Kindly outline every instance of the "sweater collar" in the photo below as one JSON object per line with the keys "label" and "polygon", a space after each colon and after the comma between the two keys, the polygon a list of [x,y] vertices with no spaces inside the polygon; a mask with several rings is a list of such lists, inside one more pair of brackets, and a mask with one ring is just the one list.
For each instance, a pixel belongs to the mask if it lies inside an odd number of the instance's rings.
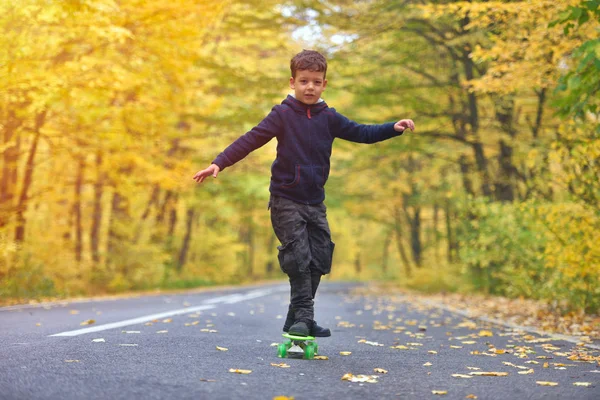
{"label": "sweater collar", "polygon": [[328,107],[326,102],[322,98],[317,103],[312,105],[308,105],[298,100],[291,94],[286,97],[281,104],[285,104],[292,108],[293,110],[302,114],[306,114],[310,115],[312,114],[316,114]]}

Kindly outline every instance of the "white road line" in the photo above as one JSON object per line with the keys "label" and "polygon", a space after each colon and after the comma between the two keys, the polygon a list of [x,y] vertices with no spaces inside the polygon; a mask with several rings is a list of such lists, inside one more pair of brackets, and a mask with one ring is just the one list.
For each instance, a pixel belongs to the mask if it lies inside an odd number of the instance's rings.
{"label": "white road line", "polygon": [[186,314],[215,308],[215,304],[221,303],[226,304],[234,304],[243,301],[265,296],[278,291],[278,287],[271,289],[259,289],[243,294],[238,293],[230,295],[213,298],[205,301],[203,305],[174,310],[156,314],[148,315],[132,319],[75,330],[49,335],[51,337],[68,337],[118,328],[139,324],[172,316]]}
{"label": "white road line", "polygon": [[75,336],[112,329],[133,325],[139,324],[172,316],[196,312],[216,308],[212,305],[204,305],[202,306],[192,307],[165,312],[136,318],[92,327],[50,335],[51,337],[68,336]]}

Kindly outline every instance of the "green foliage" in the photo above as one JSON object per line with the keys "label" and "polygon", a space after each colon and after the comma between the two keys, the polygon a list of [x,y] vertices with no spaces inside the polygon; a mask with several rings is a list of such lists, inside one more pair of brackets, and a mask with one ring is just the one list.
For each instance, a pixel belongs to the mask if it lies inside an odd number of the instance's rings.
{"label": "green foliage", "polygon": [[[579,47],[575,49],[571,57],[571,62],[574,66],[560,78],[556,90],[559,98],[556,102],[559,114],[565,117],[573,117],[585,121],[590,113],[595,116],[596,130],[600,134],[600,124],[598,118],[600,111],[600,39],[593,39],[585,42]],[[566,36],[573,30],[572,34],[576,34],[575,23],[579,26],[589,23],[595,23],[599,35],[600,33],[600,1],[596,0],[582,2],[580,6],[571,6],[563,14],[559,20],[554,21],[549,25],[563,24]]]}

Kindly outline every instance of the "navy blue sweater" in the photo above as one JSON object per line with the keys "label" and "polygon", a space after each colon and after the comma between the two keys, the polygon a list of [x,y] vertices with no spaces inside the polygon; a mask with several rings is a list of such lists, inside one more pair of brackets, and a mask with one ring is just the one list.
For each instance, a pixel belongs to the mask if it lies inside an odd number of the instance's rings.
{"label": "navy blue sweater", "polygon": [[374,143],[401,135],[401,133],[394,130],[394,123],[387,123],[379,125],[362,125],[348,119],[323,102],[312,105],[307,105],[289,95],[280,105],[276,105],[266,117],[254,128],[237,139],[221,153],[217,157],[213,162],[222,170],[241,160],[254,150],[264,145],[276,136],[278,142],[276,158],[272,165],[271,172],[270,193],[304,204],[317,204],[323,201],[325,197],[324,187],[329,175],[331,153],[333,140],[339,138],[358,143]]}

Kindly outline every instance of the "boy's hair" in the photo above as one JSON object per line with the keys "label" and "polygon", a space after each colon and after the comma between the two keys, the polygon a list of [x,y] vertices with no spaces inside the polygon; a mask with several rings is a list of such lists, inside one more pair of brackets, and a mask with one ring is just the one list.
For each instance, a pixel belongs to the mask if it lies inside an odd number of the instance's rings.
{"label": "boy's hair", "polygon": [[327,62],[324,56],[317,51],[309,50],[303,50],[303,51],[294,56],[291,60],[290,66],[292,77],[296,78],[296,72],[299,70],[306,70],[319,72],[323,72],[325,78],[327,70]]}

